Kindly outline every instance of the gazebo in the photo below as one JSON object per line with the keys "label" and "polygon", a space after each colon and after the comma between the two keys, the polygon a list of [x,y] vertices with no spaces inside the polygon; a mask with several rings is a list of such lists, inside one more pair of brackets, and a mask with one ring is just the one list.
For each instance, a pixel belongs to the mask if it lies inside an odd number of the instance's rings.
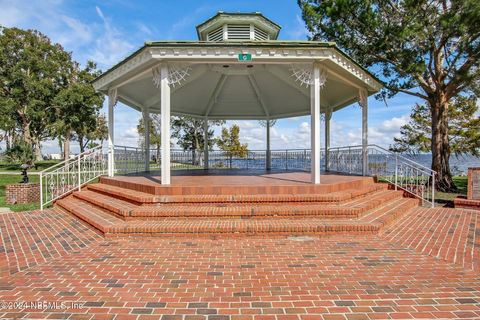
{"label": "gazebo", "polygon": [[[362,134],[363,174],[367,169],[368,123],[368,97],[381,89],[381,83],[331,42],[305,41],[278,41],[280,26],[259,13],[219,13],[197,26],[198,41],[155,41],[149,42],[95,80],[94,88],[108,96],[108,176],[114,176],[114,107],[118,101],[143,113],[145,124],[149,121],[149,113],[159,113],[161,117],[162,146],[161,151],[161,184],[170,185],[170,115],[186,115],[203,119],[223,119],[227,120],[256,119],[266,121],[267,155],[266,167],[269,168],[270,146],[269,122],[274,119],[310,115],[311,119],[311,183],[320,184],[320,138],[321,112],[325,119],[325,134],[326,166],[328,166],[328,152],[330,144],[330,120],[333,112],[357,102],[362,108]],[[149,169],[150,152],[148,146],[145,150],[145,170]],[[145,125],[145,145],[149,145],[149,125]],[[204,151],[204,158],[209,159],[207,145]],[[203,163],[208,170],[208,160]]]}

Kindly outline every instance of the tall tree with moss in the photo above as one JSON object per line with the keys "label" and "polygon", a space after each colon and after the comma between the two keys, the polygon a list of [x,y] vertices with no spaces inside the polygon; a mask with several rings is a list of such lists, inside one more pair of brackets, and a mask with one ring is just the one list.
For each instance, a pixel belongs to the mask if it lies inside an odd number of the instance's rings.
{"label": "tall tree with moss", "polygon": [[103,95],[95,90],[91,84],[94,79],[100,75],[100,71],[97,70],[95,62],[88,61],[85,67],[81,68],[79,64],[74,61],[71,72],[68,77],[68,85],[58,93],[54,100],[56,119],[54,125],[57,135],[62,138],[63,142],[64,159],[68,159],[70,152],[70,144],[77,133],[84,137],[89,131],[93,132],[98,125],[98,113],[103,103]]}
{"label": "tall tree with moss", "polygon": [[[453,100],[451,104],[453,107],[451,108],[448,116],[449,130],[448,134],[451,153],[459,156],[469,154],[480,156],[480,118],[478,115],[478,106],[474,97],[465,97],[461,96]],[[409,122],[400,129],[401,137],[394,137],[394,144],[390,146],[390,151],[413,154],[426,153],[431,152],[431,117],[428,106],[421,104],[416,104],[412,111]]]}
{"label": "tall tree with moss", "polygon": [[105,115],[98,112],[94,115],[95,119],[95,125],[92,129],[91,123],[87,123],[79,128],[75,128],[75,140],[78,141],[80,152],[84,152],[86,148],[92,148],[103,144],[103,143],[108,137],[108,128],[107,121]]}
{"label": "tall tree with moss", "polygon": [[71,55],[64,50],[61,45],[51,43],[50,39],[38,31],[32,30],[23,30],[16,28],[8,28],[0,27],[0,118],[12,119],[19,131],[23,141],[34,150],[36,160],[41,159],[41,141],[47,138],[52,138],[54,134],[52,124],[56,121],[55,105],[54,100],[58,93],[68,85],[68,77],[72,70],[72,64]]}
{"label": "tall tree with moss", "polygon": [[448,118],[454,107],[451,100],[460,95],[474,95],[478,97],[480,93],[480,0],[430,0],[298,0],[301,10],[312,40],[321,40],[334,41],[344,50],[360,63],[368,67],[371,71],[384,80],[385,88],[378,97],[385,99],[401,92],[417,97],[425,101],[431,120],[431,137],[432,169],[436,171],[436,185],[439,190],[447,191],[455,189],[450,171],[449,158],[451,151]]}
{"label": "tall tree with moss", "polygon": [[[154,146],[156,151],[155,159],[157,163],[160,163],[161,141],[161,117],[157,114],[149,114],[149,140],[150,144],[148,147]],[[137,131],[139,135],[140,145],[142,147],[146,147],[144,138],[145,134],[145,126],[144,121],[142,116],[139,120],[137,127]]]}
{"label": "tall tree with moss", "polygon": [[234,157],[246,158],[248,154],[248,144],[242,144],[240,141],[240,128],[237,124],[230,126],[230,129],[222,128],[221,136],[217,140],[217,145],[224,153],[229,159],[229,167],[232,168],[232,162]]}
{"label": "tall tree with moss", "polygon": [[205,120],[193,117],[185,116],[181,116],[172,118],[172,137],[176,139],[178,145],[184,150],[192,151],[192,162],[195,166],[200,164],[200,156],[203,152],[205,143],[207,143],[209,150],[211,150],[215,143],[213,126],[218,126],[222,125],[226,122],[222,120],[209,120],[208,123],[209,126],[207,132],[207,142],[205,140],[204,130]]}

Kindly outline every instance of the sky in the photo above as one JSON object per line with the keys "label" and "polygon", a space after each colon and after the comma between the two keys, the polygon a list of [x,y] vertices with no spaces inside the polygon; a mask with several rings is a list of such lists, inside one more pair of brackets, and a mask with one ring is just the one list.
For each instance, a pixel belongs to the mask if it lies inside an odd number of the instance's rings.
{"label": "sky", "polygon": [[[73,53],[74,59],[83,64],[88,60],[92,60],[104,71],[118,62],[143,45],[144,41],[159,40],[197,40],[195,26],[221,11],[232,12],[260,12],[281,26],[279,40],[307,40],[308,34],[301,17],[301,12],[295,0],[219,0],[215,1],[199,0],[151,0],[145,1],[123,0],[105,0],[101,1],[85,0],[0,0],[0,26],[37,29]],[[413,97],[403,94],[399,94],[385,103],[377,100],[373,97],[369,97],[369,143],[387,147],[393,142],[393,137],[399,135],[399,128],[407,123],[412,106],[420,101]],[[279,120],[271,130],[271,149],[310,148],[310,118],[306,116]],[[331,147],[361,144],[361,108],[356,104],[333,113],[331,124]],[[115,108],[115,144],[135,146],[139,143],[136,127],[141,114],[120,103]],[[240,126],[241,142],[248,143],[250,150],[265,149],[265,129],[256,121],[229,121],[226,126],[236,123]],[[45,141],[43,145],[43,154],[60,152],[56,141]],[[74,154],[78,148],[74,143],[71,150]],[[106,114],[106,105],[101,111]]]}

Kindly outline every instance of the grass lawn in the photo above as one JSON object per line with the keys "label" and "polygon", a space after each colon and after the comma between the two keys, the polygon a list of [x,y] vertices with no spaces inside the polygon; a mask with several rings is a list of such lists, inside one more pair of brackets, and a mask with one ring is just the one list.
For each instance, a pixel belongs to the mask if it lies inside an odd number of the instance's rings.
{"label": "grass lawn", "polygon": [[[9,207],[13,211],[19,212],[20,211],[27,211],[37,209],[39,209],[40,205],[39,203],[23,204],[7,205],[6,202],[5,193],[6,185],[21,182],[22,178],[19,171],[17,174],[8,175],[4,174],[0,175],[0,207]],[[35,183],[39,181],[39,176],[35,175],[29,175],[30,182],[34,182]]]}
{"label": "grass lawn", "polygon": [[457,192],[451,193],[439,192],[438,190],[435,194],[436,200],[435,202],[441,206],[444,205],[451,206],[453,205],[453,201],[457,196],[461,195],[465,195],[467,194],[467,190],[468,178],[465,176],[456,176],[454,177],[453,178],[454,182],[457,188]]}
{"label": "grass lawn", "polygon": [[[28,171],[31,172],[43,171],[47,168],[60,162],[62,160],[44,160],[42,161],[38,161],[35,163],[35,167],[30,168]],[[0,172],[11,171],[15,171],[19,173],[20,173],[21,169],[20,168],[21,164],[19,163],[12,163],[0,162]]]}

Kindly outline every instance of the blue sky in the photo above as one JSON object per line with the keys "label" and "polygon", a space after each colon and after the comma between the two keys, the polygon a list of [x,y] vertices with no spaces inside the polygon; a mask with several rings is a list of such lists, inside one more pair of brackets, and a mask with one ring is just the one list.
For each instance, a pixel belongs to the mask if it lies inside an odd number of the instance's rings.
{"label": "blue sky", "polygon": [[[75,59],[82,63],[89,59],[95,61],[101,69],[105,70],[138,48],[147,40],[197,40],[195,26],[212,16],[218,11],[251,12],[259,11],[282,26],[279,39],[290,40],[305,40],[308,35],[301,18],[301,13],[295,0],[285,0],[269,1],[265,0],[213,1],[197,0],[155,1],[111,0],[98,1],[88,0],[77,1],[67,0],[0,0],[0,25],[9,27],[34,28],[49,36],[53,41],[61,43],[68,51],[72,51]],[[388,106],[372,97],[369,100],[369,137],[371,143],[387,146],[392,142],[393,136],[398,135],[400,126],[407,122],[411,107],[419,101],[415,98],[400,94],[388,101]],[[273,149],[298,148],[308,148],[310,144],[310,130],[309,117],[298,117],[278,121],[271,133]],[[334,113],[332,121],[331,146],[358,144],[361,138],[361,109],[356,104]],[[136,145],[138,137],[135,129],[140,114],[119,103],[115,111],[116,144]],[[250,149],[261,149],[265,147],[265,131],[256,121],[238,121],[241,128],[241,139],[249,144]],[[58,152],[57,143],[48,141],[43,144],[44,153]],[[73,146],[71,151],[76,152],[77,148]]]}

